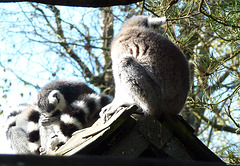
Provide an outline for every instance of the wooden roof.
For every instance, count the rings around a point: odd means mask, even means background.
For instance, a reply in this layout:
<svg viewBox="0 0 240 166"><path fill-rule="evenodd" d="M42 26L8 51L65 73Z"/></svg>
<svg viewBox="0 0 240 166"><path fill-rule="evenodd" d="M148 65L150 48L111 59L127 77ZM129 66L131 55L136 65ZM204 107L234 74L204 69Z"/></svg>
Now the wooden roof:
<svg viewBox="0 0 240 166"><path fill-rule="evenodd" d="M118 112L105 123L103 123L100 119L94 123L91 127L75 132L68 142L64 145L60 147L57 151L52 153L54 155L61 155L66 156L83 154L88 155L101 155L119 157L125 156L137 158L142 157L147 157L161 159L188 160L211 161L224 163L220 159L198 139L193 133L193 129L185 122L181 116L177 115L163 115L161 119L158 120L151 116L143 117L136 119L132 114L138 108L135 106L118 108Z"/></svg>

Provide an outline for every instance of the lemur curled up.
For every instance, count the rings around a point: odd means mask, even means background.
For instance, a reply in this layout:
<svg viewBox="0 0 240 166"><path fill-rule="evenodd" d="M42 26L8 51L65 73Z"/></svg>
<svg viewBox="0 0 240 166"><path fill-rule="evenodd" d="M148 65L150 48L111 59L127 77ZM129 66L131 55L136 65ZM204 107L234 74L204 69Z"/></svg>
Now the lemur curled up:
<svg viewBox="0 0 240 166"><path fill-rule="evenodd" d="M18 154L39 154L40 140L39 131L39 127L38 123L40 115L40 111L39 113L36 103L31 103L33 104L22 104L16 107L11 113L8 117L7 124L7 128L6 135L8 140L10 140L11 148Z"/></svg>
<svg viewBox="0 0 240 166"><path fill-rule="evenodd" d="M112 101L112 97L102 94L98 94L92 89L84 83L79 81L69 81L59 80L48 84L42 88L38 94L38 106L40 110L41 114L40 121L39 120L40 128L41 150L40 150L42 154L48 153L49 150L55 150L64 143L71 137L72 133L80 129L85 128L90 126L98 119L100 110Z"/></svg>
<svg viewBox="0 0 240 166"><path fill-rule="evenodd" d="M84 83L79 81L69 81L59 80L48 84L42 88L38 94L38 101L36 110L39 114L37 121L38 140L39 145L36 152L28 149L27 153L39 153L43 154L48 153L49 150L56 150L60 146L66 142L71 136L74 131L90 126L98 119L101 108L108 104L112 101L112 97L102 94L98 94ZM27 108L28 111L23 110L22 113L27 114L31 114L33 110L32 107ZM24 140L29 140L29 135L28 131L25 131L25 136ZM10 139L13 145L20 147L25 145L14 145L18 142L14 142L14 140ZM22 118L14 118L20 120L18 121L22 121ZM26 125L30 122L26 119ZM10 126L7 135L12 127ZM19 133L22 129L18 129ZM16 150L17 153L20 150Z"/></svg>

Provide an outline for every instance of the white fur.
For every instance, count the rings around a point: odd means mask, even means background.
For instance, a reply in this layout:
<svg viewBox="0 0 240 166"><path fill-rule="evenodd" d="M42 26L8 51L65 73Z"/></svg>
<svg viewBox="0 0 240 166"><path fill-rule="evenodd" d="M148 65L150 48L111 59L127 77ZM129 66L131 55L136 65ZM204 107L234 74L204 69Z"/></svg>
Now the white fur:
<svg viewBox="0 0 240 166"><path fill-rule="evenodd" d="M48 100L50 104L57 104L58 102L57 98L53 96L53 95L57 94L56 95L60 97L60 93L61 95L60 91L56 90L54 90L50 92L48 96Z"/></svg>
<svg viewBox="0 0 240 166"><path fill-rule="evenodd" d="M66 107L67 103L66 105L66 101L64 97L59 90L54 90L50 92L48 98L49 103L52 104L56 105L56 107L53 112L56 110L58 110L63 111ZM56 95L57 95L57 97L53 96Z"/></svg>
<svg viewBox="0 0 240 166"><path fill-rule="evenodd" d="M100 95L96 94L92 94L94 93L87 95L91 98L95 98L94 99L96 105L96 109L99 110L101 108L101 104L100 103L101 99Z"/></svg>
<svg viewBox="0 0 240 166"><path fill-rule="evenodd" d="M15 117L10 117L8 118L5 126L3 126L7 129L10 125L16 121L16 117L14 116Z"/></svg>
<svg viewBox="0 0 240 166"><path fill-rule="evenodd" d="M82 109L83 110L85 114L89 114L89 110L87 106L85 101L81 100L82 101L76 101L71 104L73 107L77 107Z"/></svg>
<svg viewBox="0 0 240 166"><path fill-rule="evenodd" d="M148 20L148 24L151 25L159 25L159 26L166 22L166 17L164 16L162 17L154 17L156 18L149 17Z"/></svg>
<svg viewBox="0 0 240 166"><path fill-rule="evenodd" d="M39 129L39 127L38 123L30 122L28 122L27 127L27 132L31 132Z"/></svg>
<svg viewBox="0 0 240 166"><path fill-rule="evenodd" d="M72 117L67 114L63 114L60 119L62 119L60 120L66 124L73 124L77 126L79 128L83 128L82 123L79 123L79 122L76 118Z"/></svg>
<svg viewBox="0 0 240 166"><path fill-rule="evenodd" d="M38 150L40 142L39 141L34 143L28 142L29 151L30 150L32 152L34 152Z"/></svg>

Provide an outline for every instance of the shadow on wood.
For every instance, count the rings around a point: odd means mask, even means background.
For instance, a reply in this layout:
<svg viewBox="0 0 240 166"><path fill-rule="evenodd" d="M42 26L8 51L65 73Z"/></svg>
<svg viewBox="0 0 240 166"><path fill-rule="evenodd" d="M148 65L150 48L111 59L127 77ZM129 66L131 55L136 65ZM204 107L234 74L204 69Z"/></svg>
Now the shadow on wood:
<svg viewBox="0 0 240 166"><path fill-rule="evenodd" d="M124 107L119 108L117 113L112 116L105 124L100 119L92 126L83 130L77 131L67 143L57 150L54 155L61 155L65 156L74 155L101 155L119 157L146 158L151 158L169 160L190 160L219 162L223 163L220 159L198 139L193 133L193 129L178 115L163 115L161 119L159 120L151 116L143 117L137 119L133 117L133 112L137 110L137 106Z"/></svg>
<svg viewBox="0 0 240 166"><path fill-rule="evenodd" d="M67 157L59 156L46 156L24 155L0 155L0 165L3 166L40 166L44 165L59 166L68 166L66 165L75 166L96 166L94 165L101 166L109 166L111 165L118 166L122 165L127 166L147 166L145 165L152 166L166 165L169 166L204 166L221 166L225 164L219 163L207 162L185 161L177 161L163 160L149 159L143 158L139 159L126 157L121 157L121 158L106 156L105 157L101 156L71 156Z"/></svg>

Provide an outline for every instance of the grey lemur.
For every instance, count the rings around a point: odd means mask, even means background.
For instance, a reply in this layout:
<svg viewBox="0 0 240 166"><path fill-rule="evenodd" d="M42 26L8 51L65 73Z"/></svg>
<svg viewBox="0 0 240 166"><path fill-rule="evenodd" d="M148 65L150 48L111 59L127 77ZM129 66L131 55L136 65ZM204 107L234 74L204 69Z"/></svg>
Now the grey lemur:
<svg viewBox="0 0 240 166"><path fill-rule="evenodd" d="M113 102L102 109L100 116L103 120L107 120L116 110L116 108L122 105L135 104L141 108L145 114L151 114L158 118L160 117L162 113L174 114L178 114L184 105L189 91L189 72L188 63L185 57L178 47L172 42L155 31L151 27L159 26L166 21L166 17L154 18L146 16L137 16L126 21L113 41L111 45L111 51L112 67L115 84L115 96Z"/></svg>
<svg viewBox="0 0 240 166"><path fill-rule="evenodd" d="M17 110L10 114L8 121L7 138L10 140L12 148L18 153L23 154L48 154L48 152L56 149L67 141L75 131L90 126L98 119L101 108L108 104L112 101L112 97L102 94L98 94L84 83L79 81L62 81L55 81L46 85L39 91L37 104L24 104L19 106Z"/></svg>
<svg viewBox="0 0 240 166"><path fill-rule="evenodd" d="M38 95L38 106L40 110L41 114L40 121L39 120L40 127L41 149L41 153L44 154L57 149L57 148L63 144L71 137L72 133L80 129L88 127L92 125L99 117L99 113L101 109L112 101L112 97L102 94L98 94L88 86L84 83L79 81L69 81L59 80L51 83L42 88Z"/></svg>

